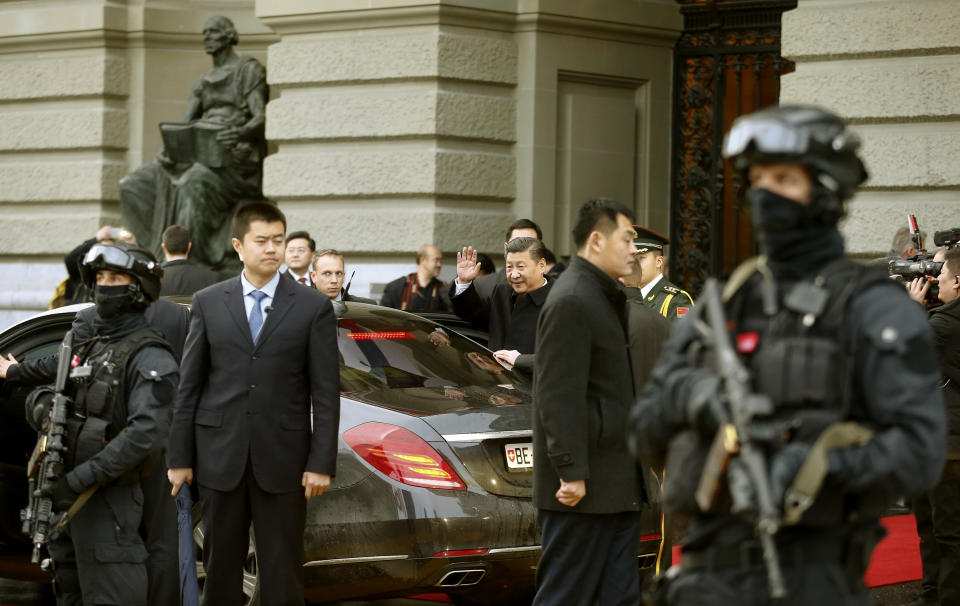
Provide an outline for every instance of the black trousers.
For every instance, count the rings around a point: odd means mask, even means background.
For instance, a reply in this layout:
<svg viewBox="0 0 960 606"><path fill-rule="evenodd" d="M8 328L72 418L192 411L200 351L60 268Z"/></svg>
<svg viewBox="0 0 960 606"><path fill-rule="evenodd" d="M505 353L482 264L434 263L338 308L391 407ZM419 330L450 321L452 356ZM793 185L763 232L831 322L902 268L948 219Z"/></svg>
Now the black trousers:
<svg viewBox="0 0 960 606"><path fill-rule="evenodd" d="M180 606L180 588L179 581L177 515L175 499L170 494L171 487L166 475L166 467L160 458L150 473L141 478L141 487L144 495L143 514L140 530L148 552L147 566L149 606Z"/></svg>
<svg viewBox="0 0 960 606"><path fill-rule="evenodd" d="M306 511L306 500L302 490L272 495L257 485L249 459L246 470L237 488L229 491L219 491L200 485L204 525L203 559L207 575L203 590L203 606L242 606L245 602L242 588L245 561L248 555L249 531L252 522L257 555L261 606L302 606L304 602L303 571L303 539Z"/></svg>
<svg viewBox="0 0 960 606"><path fill-rule="evenodd" d="M638 552L640 515L637 511L612 514L588 514L538 509L538 517L542 538L542 553L536 574L537 592L532 606L636 606L639 602L639 574L637 556Z"/></svg>
<svg viewBox="0 0 960 606"><path fill-rule="evenodd" d="M63 537L47 546L54 561L55 588L58 605L79 605L81 601L77 588L82 595L82 604L89 606L113 605L132 606L144 606L148 605L146 561L147 553L138 531L142 515L143 495L139 483L125 485L112 484L99 488L69 523L70 538Z"/></svg>
<svg viewBox="0 0 960 606"><path fill-rule="evenodd" d="M953 605L960 604L960 461L951 460L946 462L940 481L928 494L914 500L914 510L921 542L921 557L924 571L921 594L930 604Z"/></svg>

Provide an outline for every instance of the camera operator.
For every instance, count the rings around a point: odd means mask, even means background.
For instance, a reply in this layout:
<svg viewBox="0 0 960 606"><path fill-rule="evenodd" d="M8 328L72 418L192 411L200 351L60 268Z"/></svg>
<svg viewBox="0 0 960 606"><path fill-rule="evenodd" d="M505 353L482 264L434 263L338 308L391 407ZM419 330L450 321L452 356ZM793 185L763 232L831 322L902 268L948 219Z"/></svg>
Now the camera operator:
<svg viewBox="0 0 960 606"><path fill-rule="evenodd" d="M949 431L947 459L940 481L930 492L915 499L913 505L921 542L921 554L924 576L921 586L921 596L910 606L930 606L960 603L960 349L956 348L960 340L960 247L938 249L933 261L944 261L936 281L939 287L938 299L944 304L931 310L929 321L933 331L943 375L942 388L947 411ZM911 297L922 304L934 278L921 277L912 281L909 287Z"/></svg>

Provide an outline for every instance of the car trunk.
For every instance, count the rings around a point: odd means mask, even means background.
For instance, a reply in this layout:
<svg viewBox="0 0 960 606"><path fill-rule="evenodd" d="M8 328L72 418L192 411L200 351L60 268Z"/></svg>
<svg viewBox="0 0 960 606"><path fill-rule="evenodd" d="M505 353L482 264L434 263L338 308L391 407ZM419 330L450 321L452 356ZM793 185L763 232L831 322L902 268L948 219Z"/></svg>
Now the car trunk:
<svg viewBox="0 0 960 606"><path fill-rule="evenodd" d="M491 406L484 408L474 408L422 417L425 421L441 434L474 479L485 490L496 495L528 498L532 496L532 449L531 408L524 397L523 402Z"/></svg>

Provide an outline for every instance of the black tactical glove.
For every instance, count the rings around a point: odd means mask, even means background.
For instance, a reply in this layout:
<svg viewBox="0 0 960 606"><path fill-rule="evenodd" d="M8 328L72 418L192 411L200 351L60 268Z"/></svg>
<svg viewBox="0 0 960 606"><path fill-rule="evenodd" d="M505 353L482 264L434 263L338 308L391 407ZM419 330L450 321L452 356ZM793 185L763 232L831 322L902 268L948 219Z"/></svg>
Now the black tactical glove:
<svg viewBox="0 0 960 606"><path fill-rule="evenodd" d="M668 421L678 427L689 427L697 430L704 436L713 436L717 431L721 423L726 422L726 416L719 398L720 381L717 376L706 370L695 370L684 377L681 385L677 385L673 390L673 400L674 406L670 407L668 414Z"/></svg>
<svg viewBox="0 0 960 606"><path fill-rule="evenodd" d="M68 483L65 477L61 477L53 486L41 491L41 496L43 496L51 498L54 510L59 511L66 511L76 500L81 494L72 489Z"/></svg>
<svg viewBox="0 0 960 606"><path fill-rule="evenodd" d="M808 456L810 449L810 445L801 443L791 443L782 448L772 459L770 466L770 484L772 497L777 508L783 511L786 492L793 482Z"/></svg>

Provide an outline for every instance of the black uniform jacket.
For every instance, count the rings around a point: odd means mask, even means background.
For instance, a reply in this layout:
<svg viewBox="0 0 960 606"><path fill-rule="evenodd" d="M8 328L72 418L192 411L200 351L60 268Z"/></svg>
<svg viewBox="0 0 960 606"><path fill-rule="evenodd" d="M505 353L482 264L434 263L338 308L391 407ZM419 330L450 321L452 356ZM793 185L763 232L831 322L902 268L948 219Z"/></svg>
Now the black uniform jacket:
<svg viewBox="0 0 960 606"><path fill-rule="evenodd" d="M876 433L864 446L830 449L823 495L834 499L838 492L852 496L868 493L881 500L920 493L937 483L946 449L943 404L937 385L939 373L931 332L921 308L908 298L903 288L885 279L864 288L850 298L841 325L846 332L839 339L851 347L848 375L841 380L851 390L849 419L873 429ZM639 395L630 419L630 430L642 460L661 465L669 440L685 428L670 422L669 408L683 406L690 398L694 387L710 370L691 366L690 355L701 339L695 323L702 313L700 305L675 326L648 383ZM716 520L725 526L710 526L732 540L740 540L733 519L726 515ZM747 283L740 291L760 309L760 279ZM688 547L696 540L688 535Z"/></svg>
<svg viewBox="0 0 960 606"><path fill-rule="evenodd" d="M943 375L942 389L947 412L949 432L948 439L948 459L960 459L960 298L930 311L930 324L934 333L934 339L939 355L940 364Z"/></svg>
<svg viewBox="0 0 960 606"><path fill-rule="evenodd" d="M181 359L189 323L189 311L186 306L161 299L152 303L145 313L147 325L160 331L170 346L177 361ZM8 369L7 378L28 385L41 385L53 382L56 378L58 355L53 355L31 360L24 360ZM94 322L98 317L95 306L90 306L78 312L72 324L74 346L95 336Z"/></svg>
<svg viewBox="0 0 960 606"><path fill-rule="evenodd" d="M553 286L539 315L534 378L534 504L539 508L558 511L600 514L639 510L642 500L640 471L627 451L624 429L634 393L628 352L624 296L619 283L579 256L573 256L570 265ZM586 496L573 508L560 504L555 497L561 478L566 481L586 480Z"/></svg>
<svg viewBox="0 0 960 606"><path fill-rule="evenodd" d="M638 392L643 388L650 376L663 347L670 335L671 325L669 321L652 309L644 305L642 301L629 299L627 304L629 345L634 384Z"/></svg>
<svg viewBox="0 0 960 606"><path fill-rule="evenodd" d="M80 493L96 483L107 484L140 466L147 457L162 450L170 428L171 399L177 388L178 370L176 362L169 351L155 346L148 346L143 349L128 363L124 378L124 397L127 413L127 424L124 431L110 440L102 450L67 473L65 478L72 489ZM94 344L94 350L111 345L102 342Z"/></svg>
<svg viewBox="0 0 960 606"><path fill-rule="evenodd" d="M161 283L160 296L191 296L196 292L220 281L219 275L215 272L206 268L195 265L187 259L175 259L165 262L162 266L164 273Z"/></svg>
<svg viewBox="0 0 960 606"><path fill-rule="evenodd" d="M244 304L240 276L195 293L167 457L169 468L194 468L199 484L222 492L236 488L249 461L257 483L266 492L279 493L300 490L303 471L334 474L339 422L338 359L335 316L329 298L289 280L279 279L276 293L256 344L252 340Z"/></svg>
<svg viewBox="0 0 960 606"><path fill-rule="evenodd" d="M515 366L530 372L533 368L534 359L532 355L536 350L536 334L538 317L552 285L549 281L540 288L518 296L507 282L497 282L490 297L482 299L472 284L458 296L452 298L454 311L457 315L482 329L487 330L489 335L488 342L489 349L495 351L504 349L518 351L522 354L517 360Z"/></svg>

